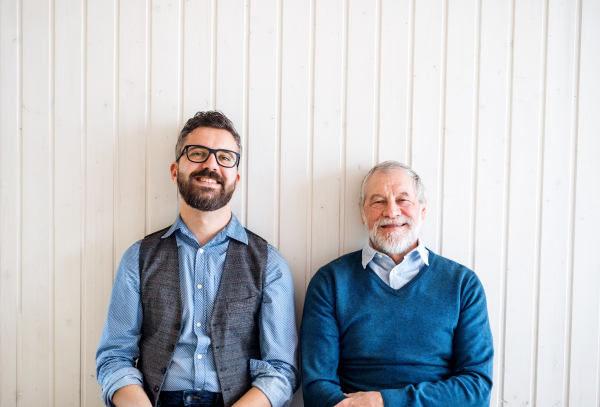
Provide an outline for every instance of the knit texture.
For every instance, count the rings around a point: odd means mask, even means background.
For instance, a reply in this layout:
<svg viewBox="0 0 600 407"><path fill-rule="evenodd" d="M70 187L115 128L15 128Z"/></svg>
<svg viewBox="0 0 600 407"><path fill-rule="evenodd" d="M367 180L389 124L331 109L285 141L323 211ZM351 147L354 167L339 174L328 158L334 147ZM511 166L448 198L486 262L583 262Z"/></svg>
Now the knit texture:
<svg viewBox="0 0 600 407"><path fill-rule="evenodd" d="M313 407L334 405L345 398L344 393L362 391L381 391L385 406L488 406L492 382L493 347L483 287L475 274L466 267L430 252L428 264L408 283L397 291L386 285L368 266L366 270L361 266L361 250L344 256L321 268L310 282L306 296L301 331L303 389L305 405Z"/></svg>

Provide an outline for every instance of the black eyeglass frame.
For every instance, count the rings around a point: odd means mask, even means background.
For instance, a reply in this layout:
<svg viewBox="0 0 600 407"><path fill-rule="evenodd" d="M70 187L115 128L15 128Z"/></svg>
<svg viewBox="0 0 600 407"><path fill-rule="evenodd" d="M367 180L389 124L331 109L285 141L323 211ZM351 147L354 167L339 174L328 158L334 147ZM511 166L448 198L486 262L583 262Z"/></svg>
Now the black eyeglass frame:
<svg viewBox="0 0 600 407"><path fill-rule="evenodd" d="M212 149L205 146L199 145L186 145L183 149L180 155L175 162L178 162L185 152L187 158L190 162L197 163L204 163L209 159L211 154L213 154L217 163L221 166L225 168L232 168L239 165L241 158L240 154L234 151L225 149ZM205 149L209 152L205 160L201 161L194 161L189 158L189 147L197 147ZM236 162L230 167L228 167L220 163L216 154L221 151L235 154L236 158Z"/></svg>

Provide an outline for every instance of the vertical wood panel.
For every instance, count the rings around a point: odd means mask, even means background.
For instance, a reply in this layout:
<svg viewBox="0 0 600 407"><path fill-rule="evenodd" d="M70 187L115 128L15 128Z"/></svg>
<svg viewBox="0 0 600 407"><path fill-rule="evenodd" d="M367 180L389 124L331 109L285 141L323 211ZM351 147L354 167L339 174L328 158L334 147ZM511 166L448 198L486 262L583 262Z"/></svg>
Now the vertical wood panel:
<svg viewBox="0 0 600 407"><path fill-rule="evenodd" d="M379 148L378 152L379 162L394 160L409 164L408 137L409 107L408 92L409 84L412 80L409 75L409 66L412 62L411 47L409 43L410 33L410 11L409 1L381 0L381 72L380 83Z"/></svg>
<svg viewBox="0 0 600 407"><path fill-rule="evenodd" d="M474 92L478 79L478 72L475 71L477 35L477 9L473 3L458 3L450 2L448 10L446 93L444 104L446 105L444 129L445 135L444 150L443 192L442 235L443 247L442 254L470 268L471 232L472 228L471 217L473 206L472 190L474 149L476 145L476 130L473 125L475 119ZM433 214L430 207L429 215Z"/></svg>
<svg viewBox="0 0 600 407"><path fill-rule="evenodd" d="M505 383L503 399L510 403L531 403L533 387L532 378L532 360L535 350L533 343L535 311L535 278L537 234L536 227L539 207L538 162L538 154L540 131L541 78L542 66L542 50L543 0L526 4L515 1L514 54L512 101L510 183L508 233L507 286L505 362Z"/></svg>
<svg viewBox="0 0 600 407"><path fill-rule="evenodd" d="M82 211L83 193L82 177L79 172L82 167L82 121L79 113L82 102L81 91L82 78L81 29L82 3L74 4L68 1L57 0L55 14L55 121L54 125L55 137L54 159L55 167L54 187L55 249L55 274L54 351L55 367L53 372L55 381L54 406L80 406L81 388L80 384L81 348L81 263L82 247L81 232L83 217Z"/></svg>
<svg viewBox="0 0 600 407"><path fill-rule="evenodd" d="M480 79L478 113L479 117L477 131L480 137L477 146L477 177L475 209L475 248L473 268L484 285L486 294L488 311L495 349L493 385L490 406L502 406L497 396L502 373L503 345L501 332L503 331L503 285L502 278L505 187L504 176L507 157L505 156L507 127L508 107L506 103L509 75L507 62L511 48L507 46L509 39L509 5L504 2L482 2L481 23Z"/></svg>
<svg viewBox="0 0 600 407"><path fill-rule="evenodd" d="M115 102L117 97L114 93L115 85L115 3L101 0L87 0L86 31L87 41L85 51L86 58L85 109L86 132L85 147L85 240L83 264L82 321L82 405L86 407L101 406L100 388L96 380L95 354L105 320L113 281L114 263L114 182L116 141Z"/></svg>
<svg viewBox="0 0 600 407"><path fill-rule="evenodd" d="M245 79L247 62L245 58L247 24L246 19L247 3L239 0L217 0L217 30L216 93L216 109L220 110L233 122L236 129L242 138L243 149L242 161L239 169L241 173L241 181L231 201L232 211L245 226L246 223L246 193L248 178L247 168L248 162L248 136L246 132L246 87Z"/></svg>
<svg viewBox="0 0 600 407"><path fill-rule="evenodd" d="M580 62L578 92L577 142L576 166L575 227L573 251L572 342L569 350L571 357L569 391L569 406L600 406L600 380L599 376L600 354L599 344L600 332L600 258L597 254L598 240L598 231L600 227L600 183L596 174L600 174L600 144L598 136L600 129L600 83L597 78L597 72L600 72L600 44L598 40L600 33L600 2L580 2L580 15L574 15L575 19L581 19L581 44L575 43L573 47L580 47Z"/></svg>
<svg viewBox="0 0 600 407"><path fill-rule="evenodd" d="M0 1L0 75L0 282L0 406L15 407L17 403L17 379L18 369L17 360L19 320L20 316L19 297L21 243L20 218L21 214L20 205L21 172L20 135L18 118L19 66L19 49L21 42L19 35L17 22L19 1Z"/></svg>
<svg viewBox="0 0 600 407"><path fill-rule="evenodd" d="M180 128L180 104L179 81L180 69L179 36L180 0L154 0L152 4L152 35L151 51L152 61L150 123L150 155L147 170L150 174L148 186L150 197L147 203L149 224L146 229L148 233L159 230L172 224L177 214L177 189L170 177L169 166L175 159L175 146Z"/></svg>
<svg viewBox="0 0 600 407"><path fill-rule="evenodd" d="M442 59L444 34L442 30L444 26L443 2L426 1L415 1L414 69L413 81L414 85L413 108L413 126L411 166L422 178L427 190L427 217L421 228L421 237L425 245L436 253L440 250L437 243L438 237L438 213L440 202L438 194L438 188L442 180L438 179L439 165L443 153L440 149L441 136L440 132L442 96Z"/></svg>
<svg viewBox="0 0 600 407"><path fill-rule="evenodd" d="M146 69L146 20L138 17L145 15L146 5L145 0L119 1L119 31L120 35L118 53L118 121L117 160L118 166L116 183L117 193L115 204L115 272L120 259L127 248L145 235L146 204L145 199L146 144L147 138L146 117L147 84ZM162 154L172 157L167 150Z"/></svg>
<svg viewBox="0 0 600 407"><path fill-rule="evenodd" d="M560 2L550 1L548 7L548 27L546 97L545 128L543 162L544 166L543 181L541 234L539 320L537 351L537 382L536 401L538 405L557 405L563 402L565 392L564 383L566 372L566 339L567 315L570 311L568 301L568 291L570 277L569 268L570 214L572 164L571 159L571 148L573 119L572 115L574 99L573 78L577 62L574 56L576 17L576 1Z"/></svg>
<svg viewBox="0 0 600 407"><path fill-rule="evenodd" d="M248 155L247 164L248 183L247 222L248 228L264 238L273 245L278 246L279 196L279 147L278 89L278 17L277 2L256 0L251 3L250 11L249 74L249 92L247 148Z"/></svg>
<svg viewBox="0 0 600 407"><path fill-rule="evenodd" d="M375 163L375 156L377 145L374 132L375 110L374 112L375 101L377 41L378 26L376 0L368 1L352 1L349 8L348 27L348 72L345 167L345 195L343 252L348 253L362 248L367 242L367 234L360 220L360 214L357 202L362 179Z"/></svg>
<svg viewBox="0 0 600 407"><path fill-rule="evenodd" d="M9 0L0 2L0 359L0 406L47 404L70 406L101 406L100 389L96 382L94 356L106 315L114 271L124 250L143 235L172 223L177 211L177 192L167 173L180 125L197 111L217 107L232 119L243 139L242 181L231 206L241 221L279 247L291 266L296 292L296 313L299 324L307 282L316 269L345 252L360 248L366 237L355 206L361 178L376 161L395 159L412 164L428 188L428 217L421 232L425 245L473 268L485 286L496 353L491 405L600 405L600 264L597 259L599 141L600 49L598 45L600 10L596 2L541 0L531 2L343 0L320 2L209 0L194 3L181 0L48 1L40 2ZM303 405L300 392L292 405Z"/></svg>
<svg viewBox="0 0 600 407"><path fill-rule="evenodd" d="M342 162L342 111L343 75L342 68L344 64L343 40L345 35L344 28L344 4L342 0L329 2L316 2L315 29L314 118L313 130L314 134L313 155L312 203L311 262L312 275L322 266L339 256L340 212L340 198L341 178L345 175L341 172Z"/></svg>
<svg viewBox="0 0 600 407"><path fill-rule="evenodd" d="M311 142L310 113L312 104L310 100L311 34L311 18L312 8L310 3L284 0L282 10L281 101L281 162L280 185L279 250L286 259L290 267L295 289L296 319L297 327L300 325L305 295L307 269L311 266L307 257L310 241L310 166ZM291 406L299 407L303 405L302 393L300 389L295 396Z"/></svg>
<svg viewBox="0 0 600 407"><path fill-rule="evenodd" d="M50 312L51 308L52 271L50 262L51 224L50 202L52 190L50 159L51 150L50 137L50 98L49 65L50 61L49 38L49 1L39 3L23 2L23 151L28 163L23 166L23 209L22 232L23 241L28 243L23 245L22 262L22 344L24 351L21 365L24 389L20 389L23 405L34 405L39 399L51 400L51 357L53 353L50 340L51 328Z"/></svg>
<svg viewBox="0 0 600 407"><path fill-rule="evenodd" d="M198 111L205 111L213 108L212 81L214 31L213 22L213 1L188 2L185 6L184 41L184 94L183 119L184 123Z"/></svg>

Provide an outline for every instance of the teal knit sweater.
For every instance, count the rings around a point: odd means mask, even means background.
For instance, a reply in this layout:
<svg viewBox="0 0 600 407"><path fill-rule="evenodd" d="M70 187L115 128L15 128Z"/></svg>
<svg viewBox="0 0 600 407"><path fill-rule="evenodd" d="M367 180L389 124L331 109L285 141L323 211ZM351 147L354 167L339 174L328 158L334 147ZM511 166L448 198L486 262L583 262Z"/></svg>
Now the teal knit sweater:
<svg viewBox="0 0 600 407"><path fill-rule="evenodd" d="M464 266L429 251L429 263L408 283L396 291L383 282L370 268L364 269L361 264L361 250L344 256L321 268L312 279L307 290L301 329L302 370L305 407L333 406L345 398L342 392L381 391L385 406L488 406L492 382L493 347L483 287L475 274Z"/></svg>

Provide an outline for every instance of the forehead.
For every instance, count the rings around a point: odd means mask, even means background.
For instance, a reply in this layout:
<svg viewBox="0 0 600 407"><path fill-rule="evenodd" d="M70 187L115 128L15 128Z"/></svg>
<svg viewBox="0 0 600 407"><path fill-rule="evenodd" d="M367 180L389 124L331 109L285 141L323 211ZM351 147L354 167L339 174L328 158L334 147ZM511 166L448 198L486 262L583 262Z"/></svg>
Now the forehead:
<svg viewBox="0 0 600 407"><path fill-rule="evenodd" d="M190 132L184 141L184 145L202 145L214 149L226 149L238 152L238 146L233 136L229 131L222 129L217 129L206 127L199 127Z"/></svg>
<svg viewBox="0 0 600 407"><path fill-rule="evenodd" d="M401 169L390 172L378 172L372 175L366 184L365 193L365 199L370 199L373 195L388 196L397 196L402 194L406 194L411 197L415 197L414 182L413 178Z"/></svg>

